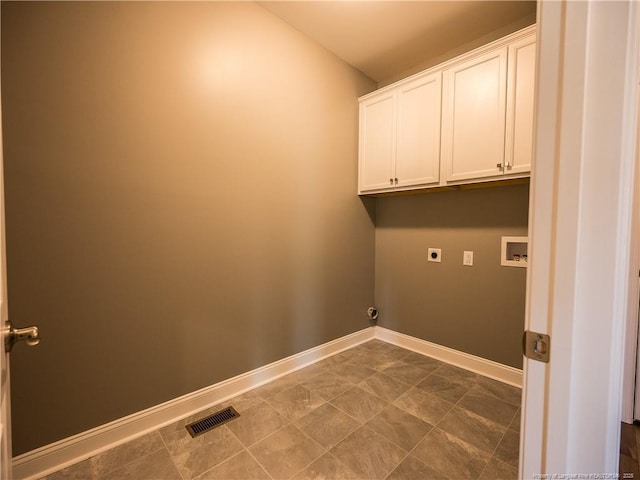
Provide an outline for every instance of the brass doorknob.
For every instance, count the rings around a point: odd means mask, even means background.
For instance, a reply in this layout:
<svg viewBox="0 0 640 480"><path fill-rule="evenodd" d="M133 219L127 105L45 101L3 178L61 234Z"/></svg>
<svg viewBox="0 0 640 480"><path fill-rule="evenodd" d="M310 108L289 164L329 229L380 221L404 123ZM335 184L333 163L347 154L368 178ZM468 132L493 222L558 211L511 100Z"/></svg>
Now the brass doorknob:
<svg viewBox="0 0 640 480"><path fill-rule="evenodd" d="M14 345L18 342L25 341L28 346L34 346L39 344L40 342L39 330L37 326L32 326L24 328L16 328L12 326L10 322L7 322L8 330L5 339L5 352L11 352Z"/></svg>

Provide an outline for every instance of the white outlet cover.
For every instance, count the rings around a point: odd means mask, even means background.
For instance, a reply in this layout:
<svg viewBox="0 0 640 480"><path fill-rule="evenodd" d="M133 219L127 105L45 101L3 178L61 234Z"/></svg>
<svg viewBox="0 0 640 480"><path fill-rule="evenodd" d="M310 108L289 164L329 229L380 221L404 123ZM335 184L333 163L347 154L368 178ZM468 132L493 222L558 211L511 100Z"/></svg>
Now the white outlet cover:
<svg viewBox="0 0 640 480"><path fill-rule="evenodd" d="M429 262L434 262L441 263L442 255L441 249L437 248L428 248L428 256L427 258Z"/></svg>
<svg viewBox="0 0 640 480"><path fill-rule="evenodd" d="M468 266L473 266L473 251L464 251L463 254L463 265Z"/></svg>

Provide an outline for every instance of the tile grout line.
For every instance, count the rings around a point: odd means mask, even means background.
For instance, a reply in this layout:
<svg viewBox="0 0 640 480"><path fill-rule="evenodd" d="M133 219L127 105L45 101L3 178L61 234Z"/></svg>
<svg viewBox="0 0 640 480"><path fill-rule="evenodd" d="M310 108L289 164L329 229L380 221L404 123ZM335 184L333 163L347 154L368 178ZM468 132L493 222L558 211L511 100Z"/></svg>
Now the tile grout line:
<svg viewBox="0 0 640 480"><path fill-rule="evenodd" d="M506 434L509 430L509 426L507 425L500 439L497 443L484 466L480 472L477 478L481 478L483 473L487 468L492 458L494 458L495 454ZM452 409L456 407L469 393L473 388L475 386L479 383L480 377L478 377L474 383L460 399L456 403ZM516 411L513 415L512 420L518 412ZM495 398L499 398L492 395L489 395ZM459 408L465 409L461 405ZM484 416L476 414L477 415L486 418ZM453 435L457 438L459 438L457 435ZM459 440L465 441L461 439Z"/></svg>
<svg viewBox="0 0 640 480"><path fill-rule="evenodd" d="M407 454L403 459L398 466L408 458L415 451L418 446L430 433L436 429L443 418L447 416L458 404L468 393L478 381L477 378L471 386L470 386L465 394L460 397L456 403L452 403L445 400L435 393L427 392L417 387L418 384L425 380L425 379L434 375L441 376L436 373L442 365L440 365L426 376L424 379L418 382L410 388L418 388L418 390L427 394L435 397L447 403L451 404L451 408L449 408L435 424L432 424L431 428L414 446ZM419 459L415 457L412 457L421 463L429 468L433 468L431 466L427 465ZM438 472L446 476L444 473L438 470L434 469ZM422 420L418 417L407 411L411 415ZM462 385L456 382L452 382L460 385ZM393 473L392 471L387 477ZM406 411L405 408L401 410ZM454 435L457 439L458 437Z"/></svg>
<svg viewBox="0 0 640 480"><path fill-rule="evenodd" d="M270 480L274 480L270 473L266 469L252 453L249 449L251 446L255 445L265 439L278 432L287 425L285 425L268 435L254 442L250 445L245 446L244 442L230 429L228 429L233 436L243 445L244 449L250 456L267 475ZM224 461L213 467L209 471L227 461L228 459ZM256 394L260 399L260 400L265 401L259 396L261 395ZM239 455L242 451L241 452L233 456Z"/></svg>
<svg viewBox="0 0 640 480"><path fill-rule="evenodd" d="M271 476L264 467L255 457L250 451L249 448L254 445L258 443L264 439L269 437L271 435L267 435L263 438L258 440L250 445L245 445L243 441L237 436L233 430L229 429L231 433L240 443L244 447L244 451L246 451L251 457L260 467L268 475L269 479L273 480ZM268 403L258 394L255 395L263 402ZM272 433L275 433L285 427L281 427L281 428ZM280 414L276 410L276 413ZM253 405L256 406L258 405ZM223 463L225 462L220 462Z"/></svg>
<svg viewBox="0 0 640 480"><path fill-rule="evenodd" d="M309 439L321 447L324 451L321 455L314 459L294 474L291 478L293 478L300 473L309 467L315 462L323 456L329 454L339 462L344 465L345 464L330 453L330 450L336 446L354 432L365 425L365 423L362 423L357 419L342 410L337 406L330 402L334 399L351 390L356 387L360 388L358 384L342 379L351 386L347 390L336 395L327 400L319 395L324 401L322 404L310 411L300 417L290 421L287 425L283 426L280 430L288 426L292 426L299 431ZM323 445L319 444L316 440L310 437L305 431L298 427L295 423L299 421L305 417L311 414L324 405L328 405L334 408L340 412L346 415L350 418L357 422L358 426L354 431L348 433L341 438L333 445L328 448ZM332 372L334 366L328 366L326 372L322 372L318 373L307 379L304 381L310 381L324 373L330 372L331 373L339 378L341 376ZM311 393L312 391L307 388L302 384L298 382L290 387L289 389L283 390L285 391L293 388L296 386L300 386ZM263 401L276 410L266 397L262 397ZM364 366L360 364L345 362L355 366ZM368 378L371 376L375 375L375 373L367 377ZM348 466L344 466L351 470ZM374 370L376 373L378 371ZM365 379L360 381L364 381ZM276 395L276 393L272 395Z"/></svg>
<svg viewBox="0 0 640 480"><path fill-rule="evenodd" d="M173 457L170 452L166 442L159 429L157 432L160 437L164 447L168 454L172 464L178 473L180 479L185 480L183 475L182 474L182 473L176 464Z"/></svg>
<svg viewBox="0 0 640 480"><path fill-rule="evenodd" d="M314 458L307 464L288 478L290 479L294 478L303 471L325 455L329 453L329 449L326 448L308 435L303 430L292 424L292 426L302 433L306 437L313 442L321 447L324 451L319 456Z"/></svg>
<svg viewBox="0 0 640 480"><path fill-rule="evenodd" d="M499 384L499 385L519 390L521 396L522 392L522 388L507 384L491 378L484 376L480 374L476 374L479 376L479 381L475 384L479 385L482 379L485 379ZM497 399L501 400L506 403L513 406L518 407L516 408L521 408L522 402L516 405L506 400L498 395L490 391L483 391L485 392L480 392Z"/></svg>
<svg viewBox="0 0 640 480"><path fill-rule="evenodd" d="M394 402L404 395L412 389L417 387L417 385L430 376L440 367L440 364L437 368L430 372L418 366L414 367L419 368L427 373L425 377L417 381L413 384L411 384L402 380L397 380L410 387L393 400L389 401L383 399L374 393L372 392L367 392L388 403L383 409L361 424L358 428L365 427L367 428L375 434L382 437L379 433L367 426L366 424L391 405L395 406ZM385 478L391 475L411 454L415 449L419 443L423 441L426 436L436 427L430 424L431 428L423 435L409 451L406 450L392 441L387 439L390 443L404 451L407 452L400 462L393 468ZM393 366L393 364L382 370L383 371L374 369L377 373L384 373L389 378L396 379L383 372ZM425 421L405 410L396 406L396 409L397 408L421 421ZM403 362L402 359L410 355L408 354L392 363L402 363L405 365L414 366ZM361 383L375 374L374 374L360 381ZM356 387L361 388L358 383ZM338 406L333 405L341 411ZM352 418L350 415L345 412L343 412ZM348 436L347 434L341 441Z"/></svg>
<svg viewBox="0 0 640 480"><path fill-rule="evenodd" d="M490 461L494 459L501 462L506 464L507 465L512 466L496 457L495 458L495 454L504 438L506 435L509 429L507 428L499 441L493 451L489 459L489 460L483 469L480 475L481 477L484 472L488 466Z"/></svg>
<svg viewBox="0 0 640 480"><path fill-rule="evenodd" d="M510 464L497 457L496 458L496 453L502 442L511 429L507 425L506 429L491 455L490 460L493 459L503 463L512 467L514 466ZM510 425L513 420L519 412L519 408L513 415L509 424ZM519 432L517 432L519 438L520 435ZM483 471L484 473L484 471L488 465L488 462L487 465ZM517 468L519 467L514 467Z"/></svg>
<svg viewBox="0 0 640 480"><path fill-rule="evenodd" d="M467 410L463 407L458 405L480 381L480 376L478 376L472 385L468 389L465 393L453 406L438 422L438 424L433 428L437 427L440 422L456 407L458 407ZM488 460L485 464L478 477L479 479L486 469L490 462L494 457L495 453L497 450L504 437L509 430L509 426L506 426L504 431L500 439L497 443L493 451L490 455ZM452 435L465 443L467 443L466 441L451 433L448 434ZM517 410L513 415L511 422L517 413ZM483 418L487 418L481 415L475 414ZM499 398L492 395L495 398ZM492 420L486 419L490 421ZM496 422L492 422L498 424Z"/></svg>
<svg viewBox="0 0 640 480"><path fill-rule="evenodd" d="M274 480L273 479L270 474L266 471L262 465L249 451L247 446L240 451L233 455L227 458L221 462L215 465L211 468L201 473L196 477L191 480L197 480L201 477L222 465L228 462L246 452L257 464L266 474L270 480Z"/></svg>
<svg viewBox="0 0 640 480"><path fill-rule="evenodd" d="M359 426L356 430L364 426L382 411L390 405L393 405L393 401L394 402L401 397L411 390L411 389L416 388L417 384L422 382L425 379L430 376L435 372L435 370L432 372L428 372L427 376L425 376L422 380L418 381L415 385L410 385L408 390L407 390L400 395L392 401L388 401L380 397L374 393L363 389L359 385L359 383L360 383L368 378L376 374L374 374L369 376L359 382L358 384L353 384L352 382L353 387L345 392L342 393L346 393L354 388L358 388L368 393L385 402L386 402L385 408L384 406L382 410L381 410L365 420L364 422L360 422L360 420L354 417L350 414L342 409L337 405L331 403L331 400L327 402L328 403L332 406L337 409L342 413L343 413L355 421L358 422ZM408 414L412 415L416 418L420 420L424 421L415 415L403 409L400 410L402 410ZM340 440L336 445L345 439L350 434L346 434L345 437ZM405 449L401 447L390 441L390 442L403 450ZM339 395L338 395L332 399L333 400L343 394L341 394ZM433 425L432 424L432 429L429 430L425 436L433 429ZM362 366L362 364L355 364L358 366ZM405 382L404 381L405 385L409 385L409 384ZM380 371L374 370L378 373L380 373ZM371 431L371 427L366 427L369 428ZM425 437L423 436L420 441ZM376 433L377 434L378 433L374 431L374 433ZM417 367L420 368L422 367ZM398 408L400 407L395 407Z"/></svg>
<svg viewBox="0 0 640 480"><path fill-rule="evenodd" d="M438 426L447 415L452 412L455 408L469 392L477 382L477 377L474 382L460 398L456 402L452 404L451 408L444 414L441 417L433 426L431 430L425 435L421 441L428 435L437 428L439 430L448 433L438 427ZM443 475L448 478L446 473L439 470L435 468L433 468L435 470ZM465 440L459 438L457 435L449 434L462 441L468 444ZM412 449L411 453L417 448L418 444ZM437 395L436 396L440 399L446 401ZM483 469L483 472L486 467L486 463ZM481 470L479 477L481 476L482 472ZM432 468L428 465L426 465L430 468ZM432 373L435 374L435 371Z"/></svg>
<svg viewBox="0 0 640 480"><path fill-rule="evenodd" d="M372 369L375 373L364 378L357 384L353 384L355 383L348 381L352 386L350 389L327 400L320 406L327 404L331 405L332 407L336 408L341 412L345 414L350 418L358 422L359 426L358 429L364 426L366 427L374 433L378 435L379 434L366 425L373 418L378 414L374 414L371 418L369 418L362 423L357 419L356 419L338 407L338 406L331 403L334 399L347 392L355 387L362 388L360 384L372 376L376 374L376 373L381 373L387 377L398 381L409 387L409 388L394 400L394 402L398 398L403 395L423 381L427 378L437 373L438 370L443 366L442 364L432 371L421 369L428 373L426 376L419 380L413 383L407 382L405 380L397 379L385 372L385 370L391 368L393 364L402 363L402 359L407 357L405 355L396 359L389 365L384 369L378 369L382 367ZM440 421L458 405L462 400L462 399L466 397L469 392L478 382L479 378L476 373L474 381L468 388L464 395L457 400L447 412L443 416L438 422L429 429L414 446L403 458L403 459L399 464L395 466L391 473L400 465L400 463L410 456L420 442L435 428ZM385 402L386 405L384 406L383 410L389 407L389 405L393 405L393 401L389 401L377 395L373 392L367 392L373 395L377 398ZM300 418L289 421L288 425L292 425L295 427L294 423L316 410L317 409L313 409L312 411L307 413ZM348 363L354 366L361 366L367 368L367 366L357 362L349 360ZM297 385L299 385L306 389L306 387L298 382L294 383L288 388L282 391L285 391L295 387ZM318 373L307 379L304 381L308 381L320 375L325 372L321 372L323 373ZM270 403L266 397L260 397L270 406L275 409L271 403ZM338 441L336 445L338 444L351 434L351 432ZM301 471L309 466L318 459L317 458L310 462L307 466L300 470ZM391 441L390 442L394 445L403 450L405 449L398 445ZM335 445L327 450L326 448L325 454L328 453L330 454L330 449L336 446ZM331 371L334 366L328 366L327 371ZM402 410L411 415L415 417L413 414L402 409ZM370 353L375 353L375 349L369 349L373 351ZM308 437L304 431L301 432ZM421 420L418 416L417 419ZM408 363L403 365L409 365ZM498 398L495 395L494 398ZM420 366L416 368L421 368ZM458 383L457 381L453 383ZM318 457L319 459L322 455ZM486 468L487 463L484 468ZM337 376L340 377L340 375ZM515 418L515 412L514 415ZM505 431L506 434L506 428ZM395 365L398 366L400 365ZM324 396L323 399L324 401ZM464 407L459 407L462 408ZM513 421L513 416L512 419ZM504 432L503 435L504 437Z"/></svg>
<svg viewBox="0 0 640 480"><path fill-rule="evenodd" d="M325 401L324 403L313 409L309 412L301 417L291 420L280 413L276 407L265 398L261 399L270 407L287 422L282 428L292 424L300 418L302 418L308 414L314 411L325 403L328 403ZM296 384L291 387L287 389L272 395L276 395L285 392L294 388L297 386L303 386Z"/></svg>
<svg viewBox="0 0 640 480"><path fill-rule="evenodd" d="M352 382L347 382L352 385L352 388L340 394L336 395L329 400L327 400L325 404L329 404L334 408L351 418L358 423L358 427L353 431L346 434L333 445L326 449L325 453L323 455L329 454L334 458L340 463L344 465L350 470L352 470L341 461L331 454L331 450L343 441L350 435L361 428L366 428L375 435L380 437L384 439L385 438L366 424L369 422L387 408L392 405L394 401L405 393L409 390L415 387L422 379L412 384L403 380L398 379L398 381L409 387L407 390L393 400L389 401L377 395L373 392L368 391L363 389L377 398L385 402L386 404L381 411L373 415L362 423L357 419L356 419L332 403L330 401L336 398L350 390L351 390L355 387L362 389L360 384L378 373L380 373L393 380L397 380L395 378L385 373L385 370L392 367L394 364L402 362L402 358L408 356L408 354L395 360L384 370L379 370L375 368L372 369L375 373L366 377L356 384ZM297 475L303 471L320 458L322 457L322 455L315 459L302 469L295 474ZM403 458L389 473L389 475L406 459L409 454L408 452ZM397 447L406 452L404 448L392 441L388 439L385 440L389 441L393 445ZM346 362L354 366L364 366L364 365L356 363ZM430 432L433 427L423 436L421 438L414 447ZM418 420L422 420L416 417L408 412L404 412L413 416ZM305 431L301 430L303 434L307 436ZM420 368L419 366L415 368ZM311 413L310 411L307 415ZM426 372L426 370L422 369L423 370ZM429 376L430 374L426 375Z"/></svg>
<svg viewBox="0 0 640 480"><path fill-rule="evenodd" d="M162 442L162 446L152 451L147 453L121 465L116 468L106 471L101 474L96 476L96 480L100 480L105 477L134 463L139 460L147 457L164 449L171 459L171 456L168 451L164 443L164 441L158 430L153 432L156 432L160 438ZM115 447L111 449L94 456L87 459L89 461L95 458L97 458L109 452L114 450L119 447ZM119 446L128 444L125 443ZM151 431L148 435L152 433Z"/></svg>
<svg viewBox="0 0 640 480"><path fill-rule="evenodd" d="M331 401L327 403L329 403L340 412L346 415L350 418L357 422L358 422L359 426L363 426L365 424L361 422L361 421L342 409L338 405L332 404ZM344 392L345 394L350 391L354 388L361 388L356 385L354 387ZM365 422L367 421L371 419L367 419ZM333 399L335 400L338 396Z"/></svg>
<svg viewBox="0 0 640 480"><path fill-rule="evenodd" d="M221 465L231 460L239 455L245 451L246 451L246 448L243 448L243 449L220 462L207 470L203 472L202 472L192 479L190 480L197 480L201 477L205 475L206 473L210 472Z"/></svg>
<svg viewBox="0 0 640 480"><path fill-rule="evenodd" d="M248 450L255 445L260 442L270 437L281 430L287 426L291 423L263 399L260 399L268 405L271 408L276 412L276 414L285 420L284 424L273 431L269 433L255 441L247 445L230 429L229 429L244 447L244 448Z"/></svg>
<svg viewBox="0 0 640 480"><path fill-rule="evenodd" d="M420 443L436 428L433 424L430 429L425 434L407 453L405 456L398 464L385 478L388 478L406 459L410 457ZM434 469L428 465L427 465L419 459L415 457L411 457L413 458L429 468L431 468L439 473L443 473L438 470Z"/></svg>
<svg viewBox="0 0 640 480"><path fill-rule="evenodd" d="M275 480L262 464L259 461L250 451L248 447L245 450L250 456L265 473L270 480Z"/></svg>

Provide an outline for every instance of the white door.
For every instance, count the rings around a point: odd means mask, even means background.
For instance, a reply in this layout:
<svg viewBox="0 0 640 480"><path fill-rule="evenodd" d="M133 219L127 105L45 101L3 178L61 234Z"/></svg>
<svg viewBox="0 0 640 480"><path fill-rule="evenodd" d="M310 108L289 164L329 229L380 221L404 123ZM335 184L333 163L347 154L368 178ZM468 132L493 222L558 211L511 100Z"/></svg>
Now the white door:
<svg viewBox="0 0 640 480"><path fill-rule="evenodd" d="M507 62L507 48L504 47L448 68L443 75L443 98L442 147L443 166L446 181L455 181L503 175L506 100Z"/></svg>

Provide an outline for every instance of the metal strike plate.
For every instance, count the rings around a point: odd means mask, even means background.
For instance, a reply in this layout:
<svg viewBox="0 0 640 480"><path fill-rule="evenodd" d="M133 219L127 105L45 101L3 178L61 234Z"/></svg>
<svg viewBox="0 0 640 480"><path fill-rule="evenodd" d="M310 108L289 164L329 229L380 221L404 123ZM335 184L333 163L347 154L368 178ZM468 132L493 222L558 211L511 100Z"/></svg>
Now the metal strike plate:
<svg viewBox="0 0 640 480"><path fill-rule="evenodd" d="M526 357L535 360L546 363L549 363L550 349L550 336L548 335L529 331L525 331L523 335L523 352Z"/></svg>

